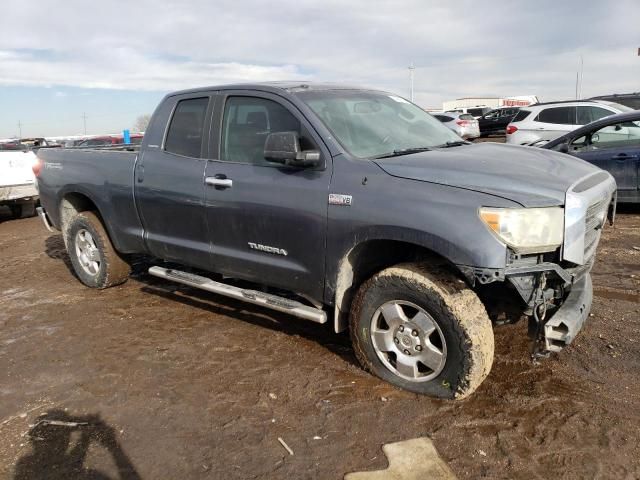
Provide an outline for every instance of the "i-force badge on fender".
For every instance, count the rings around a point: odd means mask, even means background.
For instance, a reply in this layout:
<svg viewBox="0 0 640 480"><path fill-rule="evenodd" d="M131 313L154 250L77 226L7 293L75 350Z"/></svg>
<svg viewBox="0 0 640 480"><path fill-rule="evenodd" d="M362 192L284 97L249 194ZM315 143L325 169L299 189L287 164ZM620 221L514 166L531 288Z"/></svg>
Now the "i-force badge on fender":
<svg viewBox="0 0 640 480"><path fill-rule="evenodd" d="M352 205L352 195L338 194L330 193L328 199L329 205L350 206Z"/></svg>

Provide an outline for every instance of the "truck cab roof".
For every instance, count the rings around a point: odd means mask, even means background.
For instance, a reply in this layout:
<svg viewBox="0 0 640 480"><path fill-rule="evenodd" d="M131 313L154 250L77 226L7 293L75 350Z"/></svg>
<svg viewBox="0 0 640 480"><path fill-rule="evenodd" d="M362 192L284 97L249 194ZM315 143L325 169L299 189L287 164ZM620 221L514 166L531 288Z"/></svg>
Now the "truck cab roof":
<svg viewBox="0 0 640 480"><path fill-rule="evenodd" d="M193 88L172 92L167 96L172 96L203 92L207 92L219 90L250 90L269 91L275 93L283 91L290 93L305 91L347 90L374 91L378 91L378 89L335 83L325 82L273 81L271 82L244 83Z"/></svg>

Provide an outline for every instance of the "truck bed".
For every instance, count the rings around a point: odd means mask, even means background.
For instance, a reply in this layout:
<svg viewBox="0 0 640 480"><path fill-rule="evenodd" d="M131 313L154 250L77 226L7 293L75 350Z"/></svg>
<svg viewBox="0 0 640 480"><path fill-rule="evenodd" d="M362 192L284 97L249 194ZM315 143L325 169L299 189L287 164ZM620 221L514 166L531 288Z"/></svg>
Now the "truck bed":
<svg viewBox="0 0 640 480"><path fill-rule="evenodd" d="M45 173L39 176L38 183L42 204L45 208L53 226L59 229L61 224L61 207L63 199L68 198L67 192L75 192L73 199L79 198L79 201L89 201L98 207L108 230L118 249L123 253L130 251L139 251L142 244L142 227L135 208L133 181L136 162L138 155L137 149L121 146L104 148L40 149L38 155Z"/></svg>

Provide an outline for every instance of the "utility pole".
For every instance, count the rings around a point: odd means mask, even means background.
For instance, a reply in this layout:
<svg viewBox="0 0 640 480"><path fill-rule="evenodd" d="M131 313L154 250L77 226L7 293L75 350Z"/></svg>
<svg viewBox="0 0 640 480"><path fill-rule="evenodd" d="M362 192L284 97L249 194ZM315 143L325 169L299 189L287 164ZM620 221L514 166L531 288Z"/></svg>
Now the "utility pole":
<svg viewBox="0 0 640 480"><path fill-rule="evenodd" d="M83 112L82 119L83 117L84 127L84 133L86 136L87 132L86 121L87 119L86 112Z"/></svg>
<svg viewBox="0 0 640 480"><path fill-rule="evenodd" d="M410 99L412 103L414 100L414 72L415 68L413 62L412 62L408 68L410 73Z"/></svg>
<svg viewBox="0 0 640 480"><path fill-rule="evenodd" d="M582 58L582 54L580 54L580 67L576 73L576 100L580 100L582 97L582 75L584 72L584 59Z"/></svg>
<svg viewBox="0 0 640 480"><path fill-rule="evenodd" d="M580 80L579 99L583 98L582 97L583 81L583 56L581 53L580 58Z"/></svg>
<svg viewBox="0 0 640 480"><path fill-rule="evenodd" d="M20 120L19 119L17 126L18 124L19 132L19 137L22 138L22 125Z"/></svg>
<svg viewBox="0 0 640 480"><path fill-rule="evenodd" d="M583 56L581 53L580 58L580 64L579 69L576 73L576 79L575 94L576 100L577 100L581 99L582 95L582 91L583 71Z"/></svg>

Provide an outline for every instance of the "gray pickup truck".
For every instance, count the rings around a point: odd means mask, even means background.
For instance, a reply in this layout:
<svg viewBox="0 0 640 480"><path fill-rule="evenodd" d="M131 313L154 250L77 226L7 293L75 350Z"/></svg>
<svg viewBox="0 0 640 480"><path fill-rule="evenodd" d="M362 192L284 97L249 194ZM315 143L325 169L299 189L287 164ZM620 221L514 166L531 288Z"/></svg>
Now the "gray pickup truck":
<svg viewBox="0 0 640 480"><path fill-rule="evenodd" d="M203 88L168 94L156 109L139 150L40 149L37 170L44 223L61 231L77 277L87 286L104 289L128 279L130 254L144 254L159 261L148 270L153 275L321 323L330 322L337 333L349 329L356 356L365 368L396 386L435 397L462 398L473 392L490 373L494 350L492 321L514 321L528 317L533 353L538 356L559 351L573 340L588 316L592 299L590 272L603 225L615 215L615 182L609 174L585 162L560 153L525 147L464 142L432 116L403 98L384 92L336 85L275 83Z"/></svg>

